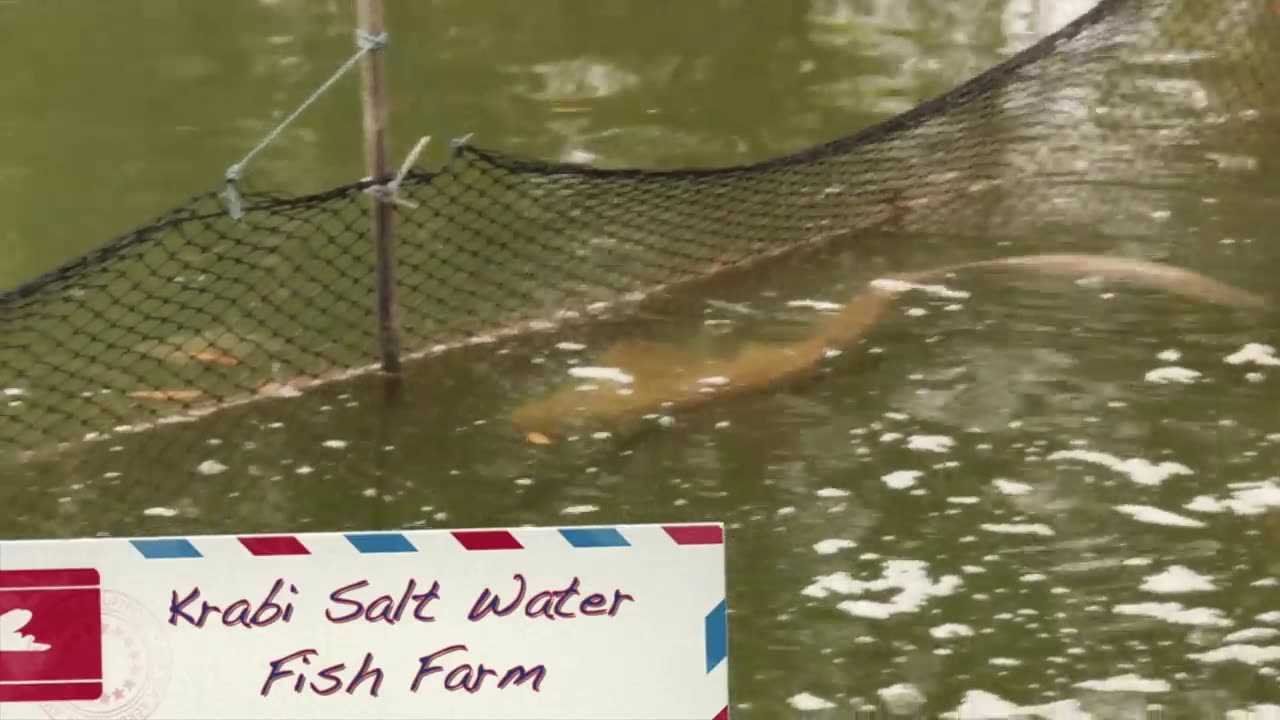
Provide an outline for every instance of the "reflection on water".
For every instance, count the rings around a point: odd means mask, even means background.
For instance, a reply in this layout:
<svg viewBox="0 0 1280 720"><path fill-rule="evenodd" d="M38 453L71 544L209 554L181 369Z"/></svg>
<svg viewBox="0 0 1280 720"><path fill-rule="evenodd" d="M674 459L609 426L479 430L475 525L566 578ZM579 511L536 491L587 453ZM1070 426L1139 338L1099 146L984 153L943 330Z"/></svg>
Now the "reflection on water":
<svg viewBox="0 0 1280 720"><path fill-rule="evenodd" d="M647 337L703 354L729 352L754 339L793 338L880 273L993 256L981 223L1008 223L1018 254L1077 247L1175 262L1273 296L1274 152L1275 96L1242 110L1202 53L1167 54L1092 94L1063 92L1032 108L1009 93L991 122L1039 149L1022 155L986 138L934 162L939 173L967 158L999 158L1001 189L951 236L900 234L700 290L624 322L572 328L461 351L409 367L404 398L388 407L375 377L228 410L217 423L161 426L145 439L167 449L158 459L128 435L92 442L52 460L4 468L0 491L6 537L723 520L729 527L734 717L849 717L856 707L972 717L1142 717L1151 703L1179 708L1178 717L1264 717L1280 703L1280 475L1279 339L1269 319L1085 279L956 277L943 293L913 292L861 343L824 358L816 377L687 413L655 413L632 432L588 425L548 445L531 444L505 421L513 408L564 383L620 338ZM391 3L397 138L476 134L487 145L604 166L738 163L809 145L883 118L968 77L1074 18L1089 2L828 0L763 5L564 2L536 4ZM37 0L0 5L0 28L26 28L0 47L14 69L28 66L32 41L67 60L39 76L18 70L0 78L0 97L28 111L0 113L1 284L11 285L220 180L221 172L349 53L350 21L342 3L243 1L176 13L165 3L127 0L60 14ZM300 190L350 179L361 161L353 97L328 97L256 166L258 184ZM77 26L115 29L111 50L71 44ZM5 411L23 413L21 383L3 378ZM1051 221L1010 210L1034 202ZM146 28L121 7L147 13Z"/></svg>
<svg viewBox="0 0 1280 720"><path fill-rule="evenodd" d="M1003 53L1012 54L1018 52L1084 14L1096 4L1091 0L1008 0L1002 5L1001 24L1007 42L1001 49Z"/></svg>
<svg viewBox="0 0 1280 720"><path fill-rule="evenodd" d="M541 63L528 68L516 68L516 72L526 72L539 79L536 85L516 86L515 91L537 100L552 102L568 102L601 98L614 95L636 85L641 80L634 74L607 63L583 58L558 62Z"/></svg>

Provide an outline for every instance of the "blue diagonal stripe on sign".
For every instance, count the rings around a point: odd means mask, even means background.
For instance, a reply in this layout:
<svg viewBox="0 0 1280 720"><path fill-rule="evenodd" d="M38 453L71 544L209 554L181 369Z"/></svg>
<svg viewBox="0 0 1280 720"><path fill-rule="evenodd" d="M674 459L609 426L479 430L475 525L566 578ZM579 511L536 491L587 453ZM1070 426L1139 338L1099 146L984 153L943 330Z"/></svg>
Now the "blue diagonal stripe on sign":
<svg viewBox="0 0 1280 720"><path fill-rule="evenodd" d="M722 600L717 606L706 615L705 624L706 668L708 673L715 669L727 656L727 607L726 600Z"/></svg>
<svg viewBox="0 0 1280 720"><path fill-rule="evenodd" d="M615 528L566 528L558 531L573 547L583 548L594 547L623 547L631 545L622 534Z"/></svg>
<svg viewBox="0 0 1280 720"><path fill-rule="evenodd" d="M135 539L129 541L146 559L198 558L203 557L191 542L183 538L174 538L170 539Z"/></svg>
<svg viewBox="0 0 1280 720"><path fill-rule="evenodd" d="M344 535L359 553L388 553L414 552L418 550L405 535L398 533L352 533Z"/></svg>

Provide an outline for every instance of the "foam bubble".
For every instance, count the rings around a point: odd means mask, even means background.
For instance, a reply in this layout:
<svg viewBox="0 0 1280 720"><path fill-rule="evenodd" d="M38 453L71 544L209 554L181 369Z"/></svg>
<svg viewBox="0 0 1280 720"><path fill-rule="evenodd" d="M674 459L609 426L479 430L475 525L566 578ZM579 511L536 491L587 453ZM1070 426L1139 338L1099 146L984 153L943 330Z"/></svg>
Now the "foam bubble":
<svg viewBox="0 0 1280 720"><path fill-rule="evenodd" d="M1115 506L1116 510L1127 515L1140 522L1173 527L1199 528L1206 526L1203 522L1154 507L1145 505L1137 505L1127 504Z"/></svg>

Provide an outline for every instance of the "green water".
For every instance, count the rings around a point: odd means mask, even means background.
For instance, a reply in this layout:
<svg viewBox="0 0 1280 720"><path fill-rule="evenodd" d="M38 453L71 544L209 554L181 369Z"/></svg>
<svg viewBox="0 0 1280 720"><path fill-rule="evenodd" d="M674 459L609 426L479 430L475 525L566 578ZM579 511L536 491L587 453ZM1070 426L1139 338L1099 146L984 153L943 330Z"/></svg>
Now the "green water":
<svg viewBox="0 0 1280 720"><path fill-rule="evenodd" d="M1172 707L1166 716L1217 717L1254 703L1280 703L1279 483L1280 389L1272 363L1227 361L1250 343L1280 345L1273 319L1065 277L1011 282L979 275L959 282L972 301L913 293L858 351L832 358L811 381L723 403L623 437L588 427L550 446L528 445L503 416L619 333L618 328L580 328L469 349L409 366L402 401L387 409L375 377L227 411L215 425L174 425L155 431L149 447L168 447L161 462L129 438L70 453L55 462L2 468L0 535L27 537L723 520L729 527L730 655L735 718L849 717L848 703L904 682L917 688L932 714L956 708L967 691L983 690L1024 706L1077 698L1103 717L1140 717L1147 702ZM1083 10L1088 3L932 0L656 3L635 1L389 2L393 154L398 158L423 134L437 138L424 162L439 163L448 139L471 133L482 146L606 166L680 167L756 160L809 146L894 114L977 73ZM12 287L219 183L224 171L351 52L350 3L321 0L193 2L0 0L0 287ZM714 345L723 332L784 337L816 314L787 300L844 301L870 271L990 255L981 238L931 235L775 264L767 273L713 287L716 298L747 306L749 314L696 297L634 321L626 331L654 336L701 327L690 343ZM1275 138L1266 134L1227 166L1247 168L1199 197L1155 194L1149 227L1108 249L1172 258L1274 298ZM253 185L301 193L352 180L363 173L355 76L340 84L248 169ZM1168 684L1146 697L1076 685L1127 674ZM1055 228L1032 228L1019 252L1052 252L1078 239ZM869 583L898 568L908 580L842 595L839 572ZM1144 522L1125 511L1149 505L1195 521L1188 526ZM1224 644L1261 647L1254 662L1212 660ZM1199 372L1196 383L1158 382L1173 366ZM817 697L839 709L801 709Z"/></svg>

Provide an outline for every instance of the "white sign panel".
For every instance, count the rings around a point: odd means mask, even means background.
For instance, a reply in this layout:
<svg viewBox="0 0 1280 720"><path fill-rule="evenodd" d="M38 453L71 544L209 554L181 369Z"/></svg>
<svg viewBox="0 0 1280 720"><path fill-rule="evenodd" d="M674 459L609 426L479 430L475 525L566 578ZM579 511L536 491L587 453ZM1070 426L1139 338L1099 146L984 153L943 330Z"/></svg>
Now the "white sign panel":
<svg viewBox="0 0 1280 720"><path fill-rule="evenodd" d="M0 715L4 720L146 718L173 720L253 718L441 718L489 720L727 720L728 686L723 526L719 525L628 526L126 539L91 539L0 542Z"/></svg>

